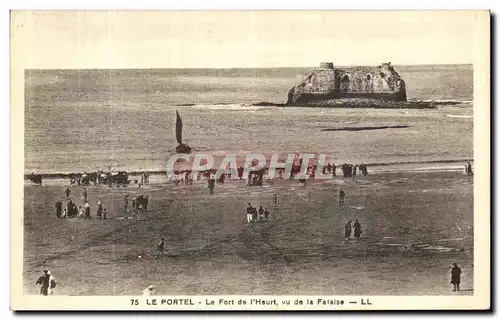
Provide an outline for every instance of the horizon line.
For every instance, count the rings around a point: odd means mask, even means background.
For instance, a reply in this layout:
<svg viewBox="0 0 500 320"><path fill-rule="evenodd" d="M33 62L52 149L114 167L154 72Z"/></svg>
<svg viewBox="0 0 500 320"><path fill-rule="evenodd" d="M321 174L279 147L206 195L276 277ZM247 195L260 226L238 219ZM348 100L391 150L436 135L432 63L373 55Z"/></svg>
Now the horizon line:
<svg viewBox="0 0 500 320"><path fill-rule="evenodd" d="M320 68L317 64L316 66L275 66L277 67L269 66L256 66L252 67L248 66L234 67L129 67L107 68L28 68L24 71L33 70L157 70L180 69L186 70L205 69L207 70L212 69L225 69L229 70L234 69L287 69L310 68ZM395 64L391 63L392 67L411 66L465 66L469 65L473 66L473 63L436 63L414 64ZM354 64L350 65L335 65L335 67L343 68L344 67L373 66L380 66L381 64L376 65L370 64Z"/></svg>

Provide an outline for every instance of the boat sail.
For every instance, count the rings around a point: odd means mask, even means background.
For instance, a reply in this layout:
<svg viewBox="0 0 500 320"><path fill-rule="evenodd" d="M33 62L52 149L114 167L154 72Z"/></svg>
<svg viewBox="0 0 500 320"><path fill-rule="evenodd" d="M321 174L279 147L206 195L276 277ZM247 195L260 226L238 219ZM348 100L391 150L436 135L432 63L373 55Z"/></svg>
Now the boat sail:
<svg viewBox="0 0 500 320"><path fill-rule="evenodd" d="M182 135L183 123L181 118L178 112L178 110L176 110L176 139L179 145L176 148L176 152L181 153L190 153L192 148L182 142Z"/></svg>
<svg viewBox="0 0 500 320"><path fill-rule="evenodd" d="M176 137L177 141L181 146L182 144L182 131L183 125L182 120L177 110L176 111L176 117L177 115L176 122Z"/></svg>

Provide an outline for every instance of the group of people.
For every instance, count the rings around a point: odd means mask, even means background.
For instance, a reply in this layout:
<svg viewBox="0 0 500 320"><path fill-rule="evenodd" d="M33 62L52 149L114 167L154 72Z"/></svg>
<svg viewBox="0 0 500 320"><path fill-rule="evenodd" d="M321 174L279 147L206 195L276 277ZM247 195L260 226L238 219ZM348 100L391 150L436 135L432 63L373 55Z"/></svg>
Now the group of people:
<svg viewBox="0 0 500 320"><path fill-rule="evenodd" d="M251 203L248 203L248 207L246 208L247 220L248 223L252 222L263 221L269 221L269 217L270 213L267 207L265 209L261 206L260 205L258 211L257 208L252 206Z"/></svg>
<svg viewBox="0 0 500 320"><path fill-rule="evenodd" d="M113 184L126 185L130 183L130 181L128 178L128 174L126 171L110 172L98 171L91 172L77 173L78 174L73 173L69 175L71 185L87 185L94 184L92 185L107 184Z"/></svg>
<svg viewBox="0 0 500 320"><path fill-rule="evenodd" d="M352 220L350 220L346 223L345 228L345 239L348 240L351 238L351 235L354 230L354 237L355 239L359 239L362 233L362 230L361 225L358 220L355 220L354 224L352 224Z"/></svg>
<svg viewBox="0 0 500 320"><path fill-rule="evenodd" d="M84 188L82 194L84 205L78 207L70 198L71 191L68 186L64 192L66 196L67 203L66 208L62 209L62 202L58 200L55 204L56 210L56 216L59 218L72 218L76 217L86 219L91 219L91 207L88 201L88 189ZM101 219L107 219L107 211L102 202L98 200L97 205L97 210L96 215Z"/></svg>
<svg viewBox="0 0 500 320"><path fill-rule="evenodd" d="M342 172L344 177L349 178L350 178L357 175L357 171L359 168L360 173L364 175L365 177L368 173L367 166L363 163L359 165L353 165L348 163L344 163L341 167Z"/></svg>
<svg viewBox="0 0 500 320"><path fill-rule="evenodd" d="M129 212L143 212L148 210L149 198L148 194L147 196L142 195L142 194L132 199L132 203L129 207L129 196L128 194L124 196L123 205L124 211Z"/></svg>

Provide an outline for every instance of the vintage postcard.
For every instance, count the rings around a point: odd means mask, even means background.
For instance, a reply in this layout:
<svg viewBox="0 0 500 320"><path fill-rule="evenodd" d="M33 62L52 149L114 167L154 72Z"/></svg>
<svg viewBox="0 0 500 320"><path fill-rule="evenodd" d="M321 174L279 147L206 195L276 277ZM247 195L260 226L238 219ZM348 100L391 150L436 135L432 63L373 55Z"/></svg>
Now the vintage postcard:
<svg viewBox="0 0 500 320"><path fill-rule="evenodd" d="M11 178L11 308L17 310L260 310L481 310L490 309L490 11L11 11Z"/></svg>

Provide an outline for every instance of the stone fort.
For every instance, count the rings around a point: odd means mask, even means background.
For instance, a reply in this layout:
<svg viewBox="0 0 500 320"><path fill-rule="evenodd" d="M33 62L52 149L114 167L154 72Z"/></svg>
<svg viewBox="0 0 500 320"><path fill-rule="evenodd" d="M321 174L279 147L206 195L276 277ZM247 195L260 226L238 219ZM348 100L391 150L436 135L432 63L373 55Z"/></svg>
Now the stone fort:
<svg viewBox="0 0 500 320"><path fill-rule="evenodd" d="M380 66L361 66L346 68L337 68L330 62L322 62L318 68L313 70L307 74L303 80L289 91L287 105L328 104L328 100L335 100L344 99L356 101L369 99L371 100L394 101L407 101L405 83L401 76L396 72L390 62L381 64Z"/></svg>

